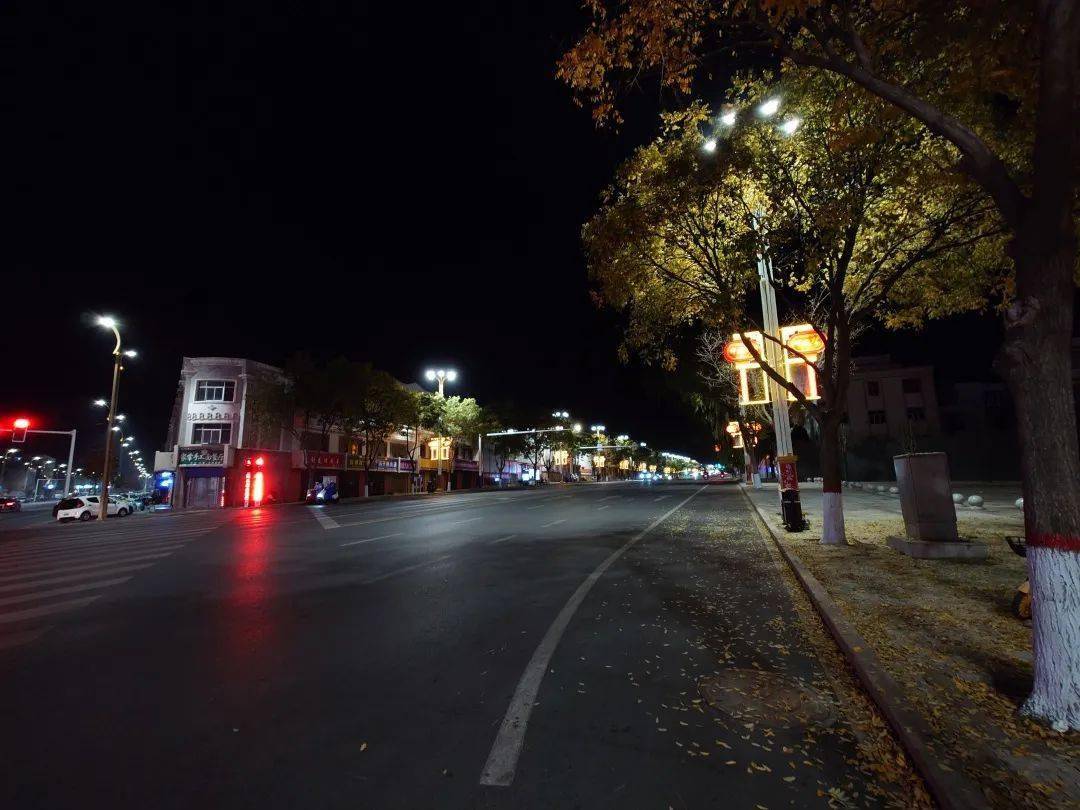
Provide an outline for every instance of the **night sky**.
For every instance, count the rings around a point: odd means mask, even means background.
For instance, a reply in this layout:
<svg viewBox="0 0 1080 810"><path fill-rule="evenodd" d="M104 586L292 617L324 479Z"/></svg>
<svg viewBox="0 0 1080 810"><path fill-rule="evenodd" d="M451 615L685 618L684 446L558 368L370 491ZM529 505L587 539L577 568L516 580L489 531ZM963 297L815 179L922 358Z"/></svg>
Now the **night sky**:
<svg viewBox="0 0 1080 810"><path fill-rule="evenodd" d="M653 370L618 365L619 318L590 303L578 232L619 161L653 134L660 99L647 84L634 100L622 133L599 132L554 76L554 62L586 21L576 2L387 5L350 2L188 4L17 1L6 6L2 52L7 176L16 206L5 240L4 372L0 419L28 412L39 426L97 431L90 400L109 394L111 336L91 324L95 313L110 313L122 321L126 345L141 351L126 371L120 400L144 452L163 445L182 355L241 356L278 364L295 350L367 360L409 382L430 365L454 366L461 375L453 393L560 409L667 450L707 457L713 440L681 403L671 380ZM868 337L867 348L926 363L945 339L958 353L939 362L946 376L986 377L998 327L992 316L937 325L927 335Z"/></svg>

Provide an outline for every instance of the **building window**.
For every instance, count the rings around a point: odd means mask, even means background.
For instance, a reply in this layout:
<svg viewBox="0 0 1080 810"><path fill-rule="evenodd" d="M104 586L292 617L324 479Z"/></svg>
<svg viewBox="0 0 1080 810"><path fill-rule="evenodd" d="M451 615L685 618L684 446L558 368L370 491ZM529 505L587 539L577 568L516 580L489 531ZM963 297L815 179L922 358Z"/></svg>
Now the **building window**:
<svg viewBox="0 0 1080 810"><path fill-rule="evenodd" d="M906 409L907 419L912 422L924 422L926 418L925 409L922 407L909 407Z"/></svg>
<svg viewBox="0 0 1080 810"><path fill-rule="evenodd" d="M921 380L918 378L904 378L902 381L902 390L904 394L916 394L921 392Z"/></svg>
<svg viewBox="0 0 1080 810"><path fill-rule="evenodd" d="M230 443L231 437L231 424L211 423L194 423L192 429L192 436L191 443L195 445L202 444L226 444Z"/></svg>
<svg viewBox="0 0 1080 810"><path fill-rule="evenodd" d="M868 423L871 425L882 425L886 424L886 412L883 410L870 410L868 413Z"/></svg>
<svg viewBox="0 0 1080 810"><path fill-rule="evenodd" d="M877 381L866 381L866 390L867 396L874 397L880 396L880 383Z"/></svg>
<svg viewBox="0 0 1080 810"><path fill-rule="evenodd" d="M194 402L230 402L234 401L235 382L222 380L198 380L196 384Z"/></svg>

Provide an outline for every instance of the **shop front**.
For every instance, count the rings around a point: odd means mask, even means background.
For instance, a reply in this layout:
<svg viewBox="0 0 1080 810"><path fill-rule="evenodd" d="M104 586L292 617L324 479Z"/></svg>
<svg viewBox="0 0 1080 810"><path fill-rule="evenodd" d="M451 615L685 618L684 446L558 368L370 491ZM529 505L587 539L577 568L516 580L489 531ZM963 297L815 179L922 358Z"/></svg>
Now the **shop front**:
<svg viewBox="0 0 1080 810"><path fill-rule="evenodd" d="M226 469L232 464L232 449L229 445L217 444L206 445L180 446L177 450L177 480L174 492L174 506L181 508L208 508L225 506Z"/></svg>
<svg viewBox="0 0 1080 810"><path fill-rule="evenodd" d="M301 450L303 471L299 496L302 501L309 487L320 482L324 487L332 483L337 489L340 497L356 497L359 491L359 474L354 471L346 471L346 457L344 453Z"/></svg>
<svg viewBox="0 0 1080 810"><path fill-rule="evenodd" d="M371 496L389 494L406 494L412 491L416 466L412 459L396 457L380 457L372 460L367 482L368 486L367 494ZM364 459L359 455L350 454L347 458L347 470L359 474L359 495L363 495L364 479Z"/></svg>
<svg viewBox="0 0 1080 810"><path fill-rule="evenodd" d="M455 459L453 463L453 471L452 475L455 489L464 489L473 488L478 485L478 462L474 460L462 459Z"/></svg>

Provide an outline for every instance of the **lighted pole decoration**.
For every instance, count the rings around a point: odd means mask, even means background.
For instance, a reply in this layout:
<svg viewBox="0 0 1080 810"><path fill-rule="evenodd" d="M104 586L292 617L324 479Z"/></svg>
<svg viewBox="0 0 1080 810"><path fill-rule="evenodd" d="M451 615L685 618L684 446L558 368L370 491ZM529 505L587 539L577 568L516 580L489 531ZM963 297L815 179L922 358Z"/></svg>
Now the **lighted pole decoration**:
<svg viewBox="0 0 1080 810"><path fill-rule="evenodd" d="M808 399L818 399L816 368L813 364L824 349L824 342L818 330L808 323L776 328L775 298L772 283L766 277L762 282L763 308L765 315L766 335L759 331L736 332L724 349L724 357L738 372L740 391L739 406L771 403L776 438L781 506L786 528L793 531L801 530L805 525L799 498L796 462L791 443L788 401L796 399L775 378L766 373L762 363L800 389ZM766 290L772 303L771 316L765 302Z"/></svg>

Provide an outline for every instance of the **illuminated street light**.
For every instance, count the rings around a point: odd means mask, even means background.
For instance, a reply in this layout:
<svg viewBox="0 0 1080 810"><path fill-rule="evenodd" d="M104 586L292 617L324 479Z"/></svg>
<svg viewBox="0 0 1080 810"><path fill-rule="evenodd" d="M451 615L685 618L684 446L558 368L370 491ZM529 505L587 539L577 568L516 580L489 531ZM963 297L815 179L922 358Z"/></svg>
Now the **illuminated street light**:
<svg viewBox="0 0 1080 810"><path fill-rule="evenodd" d="M714 152L717 148L718 143L715 138L711 138L706 140L703 147L705 151L710 153Z"/></svg>
<svg viewBox="0 0 1080 810"><path fill-rule="evenodd" d="M793 117L783 122L780 126L781 131L786 135L790 136L798 129L802 122L798 117Z"/></svg>
<svg viewBox="0 0 1080 810"><path fill-rule="evenodd" d="M737 119L737 112L733 109L724 113L720 118L721 121L724 125L729 127L734 125Z"/></svg>
<svg viewBox="0 0 1080 810"><path fill-rule="evenodd" d="M771 117L779 110L780 102L779 98L774 98L764 101L758 108L758 113L763 117Z"/></svg>
<svg viewBox="0 0 1080 810"><path fill-rule="evenodd" d="M440 397L444 396L444 385L447 381L452 382L456 380L457 374L456 370L436 369L428 369L425 373L426 379L430 381L437 381L438 385L438 393Z"/></svg>
<svg viewBox="0 0 1080 810"><path fill-rule="evenodd" d="M104 399L99 398L99 399L94 400L93 404L98 407L108 407L108 402Z"/></svg>
<svg viewBox="0 0 1080 810"><path fill-rule="evenodd" d="M114 362L111 396L108 402L109 411L108 415L102 481L99 520L104 521L108 513L110 458L112 447L111 433L121 431L115 423L123 420L125 416L116 414L120 373L123 369L122 361L124 357L136 357L136 352L130 349L122 351L122 343L117 321L113 317L104 315L97 318L97 324L102 327L111 330L116 340L112 353ZM103 400L98 400L94 403L100 406Z"/></svg>

